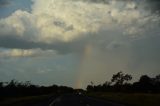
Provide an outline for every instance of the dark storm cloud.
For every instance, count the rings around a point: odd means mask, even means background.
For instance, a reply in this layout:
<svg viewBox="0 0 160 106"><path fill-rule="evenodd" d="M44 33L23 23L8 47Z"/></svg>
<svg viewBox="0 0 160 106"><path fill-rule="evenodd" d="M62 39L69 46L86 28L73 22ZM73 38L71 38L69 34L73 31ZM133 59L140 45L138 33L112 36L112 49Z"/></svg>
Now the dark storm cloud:
<svg viewBox="0 0 160 106"><path fill-rule="evenodd" d="M144 5L145 4L144 8L146 9L144 10L151 10L153 13L158 12L160 11L160 0L143 0L141 1L140 2L140 6Z"/></svg>
<svg viewBox="0 0 160 106"><path fill-rule="evenodd" d="M99 36L96 35L98 34L90 33L85 36L79 38L69 42L57 41L52 42L54 43L35 42L34 42L27 40L23 39L13 36L8 36L10 35L4 36L0 36L0 48L15 49L35 49L39 48L43 50L55 50L60 54L77 53L81 54L85 48L86 45L89 44L93 44L99 46L100 49L104 49L106 45L108 45L113 40L111 36L113 35L108 35L107 38L108 38L106 41L106 31L103 31L99 32ZM116 48L120 46L114 43L114 48ZM117 39L120 37L115 38ZM104 41L101 40L104 39Z"/></svg>
<svg viewBox="0 0 160 106"><path fill-rule="evenodd" d="M140 7L143 7L143 5L146 10L151 10L153 13L156 12L160 11L160 0L116 0L120 2L122 1L123 2L136 2L138 7L138 3ZM112 0L82 0L84 1L98 3L103 3L108 4L111 3L109 2L114 0Z"/></svg>
<svg viewBox="0 0 160 106"><path fill-rule="evenodd" d="M10 0L0 0L0 8L3 7L7 6L11 3Z"/></svg>
<svg viewBox="0 0 160 106"><path fill-rule="evenodd" d="M39 42L33 42L18 38L9 36L1 36L0 39L0 48L16 49L34 49L39 48L45 50L55 50L59 53L61 54L65 54L73 52L80 52L83 48L84 44L85 46L86 41L81 39L71 42L60 42L58 41L50 44Z"/></svg>

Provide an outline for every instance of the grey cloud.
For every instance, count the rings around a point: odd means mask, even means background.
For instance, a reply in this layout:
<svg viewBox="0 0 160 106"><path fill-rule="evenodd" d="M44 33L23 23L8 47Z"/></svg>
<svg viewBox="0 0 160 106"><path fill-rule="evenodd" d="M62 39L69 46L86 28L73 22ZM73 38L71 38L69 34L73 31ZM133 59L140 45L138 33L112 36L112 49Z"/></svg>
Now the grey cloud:
<svg viewBox="0 0 160 106"><path fill-rule="evenodd" d="M79 0L82 1L90 2L97 3L103 3L108 4L112 1L114 0ZM116 0L121 2L122 1L129 2L131 0Z"/></svg>
<svg viewBox="0 0 160 106"><path fill-rule="evenodd" d="M65 29L65 31L69 31L74 30L74 29L73 25L69 25L69 27L65 22L57 20L58 21L54 21L53 24L58 27Z"/></svg>
<svg viewBox="0 0 160 106"><path fill-rule="evenodd" d="M12 36L0 36L0 46L1 48L16 49L14 48L19 49L34 49L39 48L44 50L48 50L50 49L55 50L59 53L61 54L65 54L73 52L81 53L83 50L86 44L87 45L88 43L92 44L97 45L100 47L105 48L106 45L113 40L112 35L108 35L107 38L109 39L106 39L106 31L99 32L99 36L96 35L98 34L91 33L86 36L84 36L82 37L69 42L65 42L57 41L49 44L41 42L33 42L19 38ZM118 36L117 39L119 38ZM105 40L102 40L103 39Z"/></svg>
<svg viewBox="0 0 160 106"><path fill-rule="evenodd" d="M151 10L153 13L158 12L160 11L160 0L116 0L118 1L122 2L120 1L127 2L131 2L132 1L137 3L137 7L139 3L140 8L141 7L143 7L147 10ZM105 3L109 4L111 2L109 1L114 1L112 0L83 0L85 1L99 3Z"/></svg>
<svg viewBox="0 0 160 106"><path fill-rule="evenodd" d="M153 13L154 11L154 13L158 11L160 11L160 0L118 0L116 1L123 2L133 2L137 3L137 6L142 7L143 7L147 10L152 10ZM112 0L82 0L88 2L101 3L110 4L111 1L114 1Z"/></svg>
<svg viewBox="0 0 160 106"><path fill-rule="evenodd" d="M160 11L160 1L158 0L142 0L140 1L136 1L138 2L140 7L144 7L146 9L144 10L149 10L150 12L150 10L154 13L156 13Z"/></svg>
<svg viewBox="0 0 160 106"><path fill-rule="evenodd" d="M72 42L62 42L58 41L50 44L39 42L33 42L22 39L16 37L6 36L1 36L0 39L0 47L2 48L15 49L13 48L20 49L32 49L39 48L44 50L48 50L50 49L58 51L58 53L63 54L65 54L73 52L80 52L85 44L86 41L85 38L81 39L78 39Z"/></svg>
<svg viewBox="0 0 160 106"><path fill-rule="evenodd" d="M159 43L160 36L159 35L155 36L151 36L144 38L146 39L137 40L133 42L132 47L133 51L132 51L136 58L137 56L137 60L140 60L136 62L139 63L143 61L143 62L147 62L147 60L150 60L150 62L153 61L159 62L160 64L160 55L159 57L160 51L160 41Z"/></svg>
<svg viewBox="0 0 160 106"><path fill-rule="evenodd" d="M130 46L131 50L131 59L128 63L128 66L127 66L129 70L130 70L134 73L136 71L140 74L146 73L147 74L153 75L155 74L159 74L160 66L159 68L160 60L160 54L159 56L160 52L160 41L159 43L160 36L156 35L158 36L151 36L144 39L139 40L135 40L135 41L131 43L131 48Z"/></svg>
<svg viewBox="0 0 160 106"><path fill-rule="evenodd" d="M12 2L10 0L0 0L0 8L3 7L9 6L8 5Z"/></svg>
<svg viewBox="0 0 160 106"><path fill-rule="evenodd" d="M64 55L62 56L43 57L35 58L31 58L25 59L27 58L17 59L12 58L6 59L1 59L0 61L3 61L1 65L0 63L0 73L1 75L0 80L4 81L8 80L15 79L22 81L26 81L27 80L32 81L32 83L41 84L41 85L46 84L46 85L53 84L63 84L63 85L67 83L68 85L73 86L74 84L74 80L76 76L76 71L73 66L76 66L76 62L72 59L72 56L68 55ZM61 64L58 64L60 60L61 61L64 61L59 63ZM63 80L62 78L63 76ZM65 78L65 82L64 80Z"/></svg>
<svg viewBox="0 0 160 106"><path fill-rule="evenodd" d="M106 4L110 3L108 2L112 0L82 0L85 1L89 2L102 3L108 3Z"/></svg>

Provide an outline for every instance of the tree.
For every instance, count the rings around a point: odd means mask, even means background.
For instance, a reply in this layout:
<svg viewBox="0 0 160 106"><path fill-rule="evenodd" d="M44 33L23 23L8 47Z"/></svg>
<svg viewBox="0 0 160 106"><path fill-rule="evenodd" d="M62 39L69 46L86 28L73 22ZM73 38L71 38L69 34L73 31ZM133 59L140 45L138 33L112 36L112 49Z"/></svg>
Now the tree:
<svg viewBox="0 0 160 106"><path fill-rule="evenodd" d="M147 85L151 83L152 81L152 80L149 76L145 75L142 75L140 78L139 82L144 85Z"/></svg>
<svg viewBox="0 0 160 106"><path fill-rule="evenodd" d="M105 86L110 86L112 82L107 81L102 85Z"/></svg>
<svg viewBox="0 0 160 106"><path fill-rule="evenodd" d="M3 82L0 82L0 88L3 88Z"/></svg>
<svg viewBox="0 0 160 106"><path fill-rule="evenodd" d="M153 91L155 87L154 86L154 82L153 78L151 78L147 75L142 75L139 80L139 81L134 83L133 86L136 91L145 92L152 92Z"/></svg>
<svg viewBox="0 0 160 106"><path fill-rule="evenodd" d="M91 85L88 85L87 87L87 91L93 91L94 89L95 88Z"/></svg>
<svg viewBox="0 0 160 106"><path fill-rule="evenodd" d="M160 74L156 76L155 79L155 87L158 92L160 92Z"/></svg>
<svg viewBox="0 0 160 106"><path fill-rule="evenodd" d="M132 76L128 74L125 74L121 71L119 72L118 73L113 75L111 81L113 83L115 84L113 85L123 85L123 84L128 82L128 81L132 80Z"/></svg>
<svg viewBox="0 0 160 106"><path fill-rule="evenodd" d="M18 84L18 82L17 81L13 79L13 80L10 81L7 86L9 88L16 88Z"/></svg>
<svg viewBox="0 0 160 106"><path fill-rule="evenodd" d="M160 82L160 74L158 75L157 75L155 79L156 79L157 82Z"/></svg>

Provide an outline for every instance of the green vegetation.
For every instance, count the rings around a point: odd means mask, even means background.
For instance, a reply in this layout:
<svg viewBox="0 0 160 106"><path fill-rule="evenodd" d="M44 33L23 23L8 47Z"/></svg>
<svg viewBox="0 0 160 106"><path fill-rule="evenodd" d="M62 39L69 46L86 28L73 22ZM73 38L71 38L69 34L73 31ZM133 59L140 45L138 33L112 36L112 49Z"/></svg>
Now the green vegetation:
<svg viewBox="0 0 160 106"><path fill-rule="evenodd" d="M95 92L91 93L87 93L88 96L94 97L110 101L115 102L116 102L129 105L130 106L159 106L160 104L160 94L156 94L140 93L121 93L105 92Z"/></svg>

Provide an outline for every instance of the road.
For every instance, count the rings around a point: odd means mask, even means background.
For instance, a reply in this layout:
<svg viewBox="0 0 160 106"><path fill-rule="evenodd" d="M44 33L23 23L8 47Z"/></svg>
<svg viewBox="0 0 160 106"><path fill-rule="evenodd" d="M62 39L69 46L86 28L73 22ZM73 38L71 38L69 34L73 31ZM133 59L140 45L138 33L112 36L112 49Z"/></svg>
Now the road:
<svg viewBox="0 0 160 106"><path fill-rule="evenodd" d="M126 106L121 104L109 102L102 100L89 97L80 95L70 94L67 94L63 95L57 98L50 103L49 106Z"/></svg>
<svg viewBox="0 0 160 106"><path fill-rule="evenodd" d="M71 94L65 94L63 95L62 95L56 98L55 96L48 96L43 99L39 100L34 101L36 100L25 101L24 103L24 101L14 102L12 104L12 102L8 104L0 104L0 106L127 106L125 105L120 104L107 101L103 100L90 97L84 96L85 95Z"/></svg>

